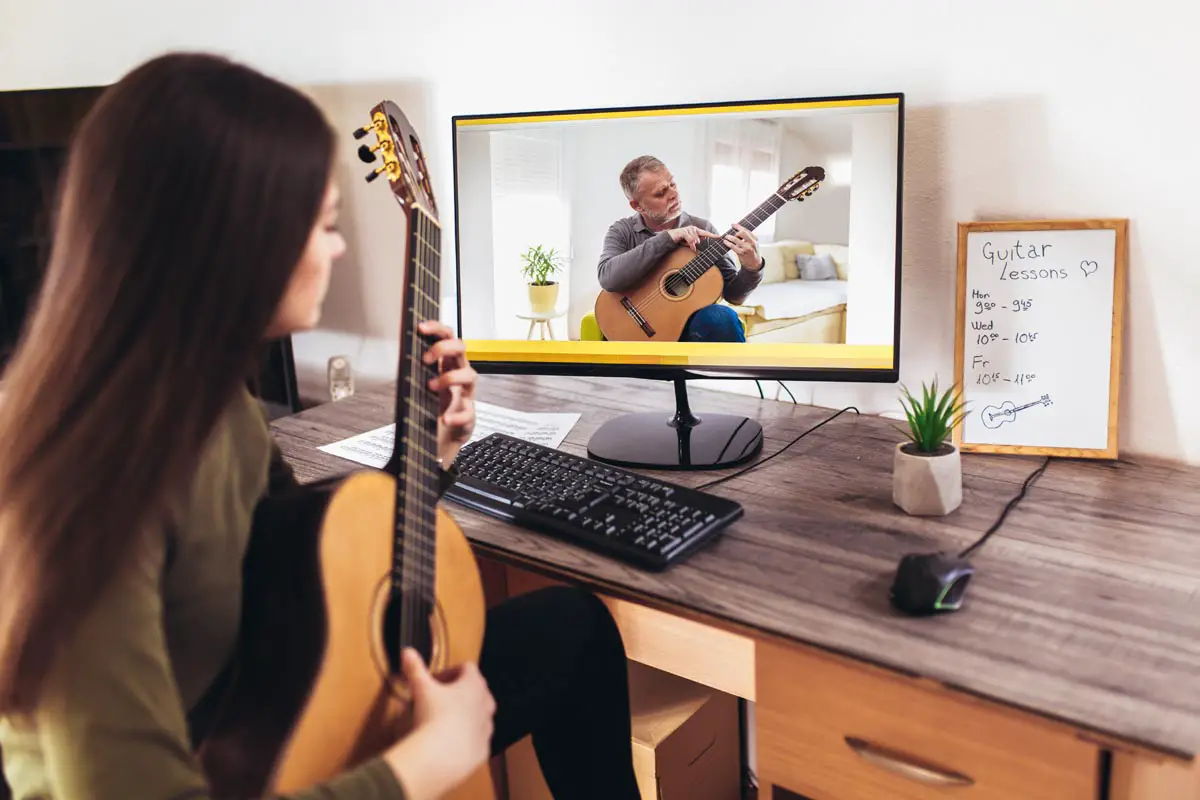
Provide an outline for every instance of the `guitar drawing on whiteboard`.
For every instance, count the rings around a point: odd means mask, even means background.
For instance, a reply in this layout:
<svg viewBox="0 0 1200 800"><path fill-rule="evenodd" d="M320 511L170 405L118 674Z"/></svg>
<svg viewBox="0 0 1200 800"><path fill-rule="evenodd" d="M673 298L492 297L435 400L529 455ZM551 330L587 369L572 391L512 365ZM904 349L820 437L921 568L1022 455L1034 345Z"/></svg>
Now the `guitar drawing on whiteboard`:
<svg viewBox="0 0 1200 800"><path fill-rule="evenodd" d="M1012 401L1005 401L998 406L990 405L985 407L980 414L984 426L990 429L994 429L1014 419L1018 412L1038 405L1049 406L1052 402L1048 394L1044 394L1040 399L1016 407Z"/></svg>

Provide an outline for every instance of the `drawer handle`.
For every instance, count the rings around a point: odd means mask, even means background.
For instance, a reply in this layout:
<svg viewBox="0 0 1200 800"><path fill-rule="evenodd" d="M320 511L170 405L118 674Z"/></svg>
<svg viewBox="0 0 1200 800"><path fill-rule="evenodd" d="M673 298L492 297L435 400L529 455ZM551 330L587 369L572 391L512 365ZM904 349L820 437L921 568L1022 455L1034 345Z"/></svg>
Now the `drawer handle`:
<svg viewBox="0 0 1200 800"><path fill-rule="evenodd" d="M975 783L969 776L917 759L907 754L874 744L858 737L846 736L845 741L859 756L876 765L922 783L943 786L970 786Z"/></svg>

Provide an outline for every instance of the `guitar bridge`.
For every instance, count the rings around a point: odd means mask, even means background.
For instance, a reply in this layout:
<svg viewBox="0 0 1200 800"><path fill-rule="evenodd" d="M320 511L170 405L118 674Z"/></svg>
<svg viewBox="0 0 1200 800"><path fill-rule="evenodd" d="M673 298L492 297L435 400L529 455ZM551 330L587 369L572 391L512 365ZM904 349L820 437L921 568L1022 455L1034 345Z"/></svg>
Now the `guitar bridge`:
<svg viewBox="0 0 1200 800"><path fill-rule="evenodd" d="M621 303L631 317L642 331L649 337L653 337L656 331L650 324L632 304L627 297L621 297Z"/></svg>

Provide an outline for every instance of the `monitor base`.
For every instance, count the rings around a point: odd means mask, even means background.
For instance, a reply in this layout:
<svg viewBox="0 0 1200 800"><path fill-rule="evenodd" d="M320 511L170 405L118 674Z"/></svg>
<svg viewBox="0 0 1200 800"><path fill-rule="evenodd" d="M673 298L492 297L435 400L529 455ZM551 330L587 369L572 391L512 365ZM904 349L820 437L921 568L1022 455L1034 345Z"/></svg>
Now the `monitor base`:
<svg viewBox="0 0 1200 800"><path fill-rule="evenodd" d="M732 467L750 460L762 450L763 434L761 425L748 417L724 414L705 414L699 417L692 414L687 397L685 380L679 379L675 381L676 410L674 417L668 417L665 412L647 412L626 414L607 421L592 435L588 444L588 456L596 460L624 467L669 470L705 470Z"/></svg>

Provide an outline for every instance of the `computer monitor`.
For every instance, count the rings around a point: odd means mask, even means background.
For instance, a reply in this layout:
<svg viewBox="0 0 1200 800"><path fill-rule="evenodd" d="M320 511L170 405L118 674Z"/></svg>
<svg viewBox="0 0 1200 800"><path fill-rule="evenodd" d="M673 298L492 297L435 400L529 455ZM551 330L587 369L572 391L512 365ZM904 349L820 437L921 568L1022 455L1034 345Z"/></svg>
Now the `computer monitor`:
<svg viewBox="0 0 1200 800"><path fill-rule="evenodd" d="M452 117L458 328L478 372L577 374L675 380L676 412L628 414L603 425L588 443L591 457L621 465L663 468L715 468L745 462L761 449L762 426L744 416L689 412L684 380L695 378L760 378L808 381L896 382L899 365L903 93L459 115ZM736 223L755 237L757 256L747 251Z"/></svg>

